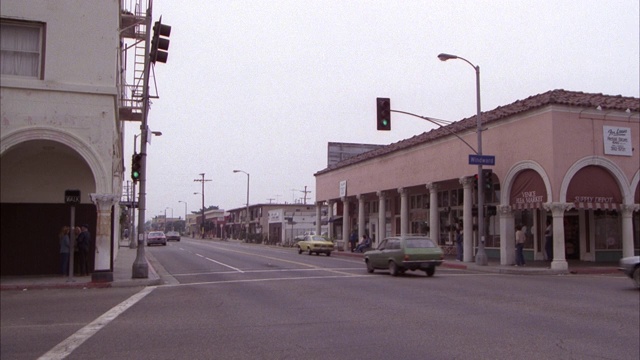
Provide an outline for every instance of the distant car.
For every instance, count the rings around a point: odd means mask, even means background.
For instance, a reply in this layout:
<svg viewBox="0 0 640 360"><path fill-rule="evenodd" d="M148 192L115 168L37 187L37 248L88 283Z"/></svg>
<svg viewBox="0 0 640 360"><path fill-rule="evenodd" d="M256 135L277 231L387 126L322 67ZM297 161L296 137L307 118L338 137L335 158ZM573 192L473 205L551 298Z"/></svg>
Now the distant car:
<svg viewBox="0 0 640 360"><path fill-rule="evenodd" d="M375 250L365 251L364 258L368 273L372 273L377 269L388 269L392 276L396 276L404 273L408 270L420 270L425 271L426 275L430 277L434 275L436 266L442 265L444 254L442 250L435 242L428 238L423 236L407 236L405 237L392 237L384 239Z"/></svg>
<svg viewBox="0 0 640 360"><path fill-rule="evenodd" d="M166 246L167 242L167 239L164 232L160 231L152 231L148 233L147 238L147 246L150 246L154 244L159 244L165 246Z"/></svg>
<svg viewBox="0 0 640 360"><path fill-rule="evenodd" d="M170 231L166 233L166 240L169 241L180 241L181 237L178 231Z"/></svg>
<svg viewBox="0 0 640 360"><path fill-rule="evenodd" d="M640 256L634 256L630 257L626 257L619 260L619 270L624 272L624 274L631 278L634 282L637 288L640 289Z"/></svg>
<svg viewBox="0 0 640 360"><path fill-rule="evenodd" d="M333 242L327 240L321 236L317 235L306 235L303 239L296 244L299 254L306 252L310 255L315 252L317 256L321 253L327 254L325 255L330 256L334 248Z"/></svg>

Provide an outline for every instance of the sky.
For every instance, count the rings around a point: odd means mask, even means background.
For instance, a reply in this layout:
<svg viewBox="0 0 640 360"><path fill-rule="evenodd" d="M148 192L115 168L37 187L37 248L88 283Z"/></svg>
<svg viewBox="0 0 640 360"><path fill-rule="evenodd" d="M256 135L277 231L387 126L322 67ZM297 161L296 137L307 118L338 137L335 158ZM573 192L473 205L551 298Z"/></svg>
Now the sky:
<svg viewBox="0 0 640 360"><path fill-rule="evenodd" d="M152 100L148 121L150 130L163 132L148 144L146 219L161 215L185 218L185 204L188 213L202 209L202 183L193 180L204 178L205 207L214 205L227 210L246 206L247 176L232 170L242 170L250 174L250 204L301 202L306 188L308 205L315 201L315 173L326 168L328 142L389 144L429 131L436 125L414 117L392 113L392 131L376 131L376 97L390 97L392 109L455 122L476 114L475 70L462 60L439 61L438 53L455 54L480 67L482 112L555 89L640 97L640 13L638 0L511 0L471 1L461 0L385 1L301 0L191 1L153 0L153 19L172 26L168 62L155 64L155 85L159 98ZM125 164L128 176L134 135L139 133L140 122L125 125Z"/></svg>

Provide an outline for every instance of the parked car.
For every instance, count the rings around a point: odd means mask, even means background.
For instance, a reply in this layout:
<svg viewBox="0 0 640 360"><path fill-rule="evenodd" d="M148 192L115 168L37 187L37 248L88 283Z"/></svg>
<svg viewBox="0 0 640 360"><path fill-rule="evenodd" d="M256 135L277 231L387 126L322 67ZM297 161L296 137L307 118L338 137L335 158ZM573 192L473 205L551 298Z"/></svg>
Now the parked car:
<svg viewBox="0 0 640 360"><path fill-rule="evenodd" d="M640 289L640 256L633 256L631 257L627 257L620 259L619 264L619 270L622 271L629 277L633 280L637 288Z"/></svg>
<svg viewBox="0 0 640 360"><path fill-rule="evenodd" d="M423 236L407 236L405 237L392 237L384 239L376 249L365 252L364 259L368 272L372 273L377 269L388 269L391 275L396 276L404 273L408 270L420 270L425 271L427 276L432 277L435 273L435 268L443 263L444 255L442 250L435 242L428 238Z"/></svg>
<svg viewBox="0 0 640 360"><path fill-rule="evenodd" d="M321 236L317 235L306 235L303 239L296 244L299 254L306 251L310 255L315 252L317 256L321 253L327 254L325 255L330 256L334 248L333 242L327 240Z"/></svg>
<svg viewBox="0 0 640 360"><path fill-rule="evenodd" d="M179 232L175 231L170 231L166 233L166 237L167 241L180 241L181 237Z"/></svg>
<svg viewBox="0 0 640 360"><path fill-rule="evenodd" d="M160 231L152 231L148 233L147 238L147 246L151 246L153 244L160 244L164 246L166 246L167 242L167 239L164 232Z"/></svg>

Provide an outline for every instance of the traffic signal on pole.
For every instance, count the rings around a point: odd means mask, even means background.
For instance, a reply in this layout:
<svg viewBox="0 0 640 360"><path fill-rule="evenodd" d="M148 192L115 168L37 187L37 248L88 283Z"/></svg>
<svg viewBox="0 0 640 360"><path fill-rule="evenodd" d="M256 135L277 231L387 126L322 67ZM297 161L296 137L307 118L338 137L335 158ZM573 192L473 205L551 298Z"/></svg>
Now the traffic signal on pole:
<svg viewBox="0 0 640 360"><path fill-rule="evenodd" d="M377 106L377 130L382 131L387 131L391 130L390 107L390 98L377 98L376 102Z"/></svg>
<svg viewBox="0 0 640 360"><path fill-rule="evenodd" d="M142 156L143 155L135 153L137 154L133 154L132 158L131 175L132 180L135 182L139 181L141 174L141 164Z"/></svg>
<svg viewBox="0 0 640 360"><path fill-rule="evenodd" d="M150 58L150 62L154 63L157 61L162 63L166 63L168 58L169 38L171 30L171 26L163 24L162 25L161 20L155 22L153 29L153 35L151 43Z"/></svg>
<svg viewBox="0 0 640 360"><path fill-rule="evenodd" d="M474 177L474 189L478 189L479 178L478 174L475 174Z"/></svg>
<svg viewBox="0 0 640 360"><path fill-rule="evenodd" d="M493 181L492 170L490 169L482 169L483 180L483 184L486 190L492 190L493 188Z"/></svg>

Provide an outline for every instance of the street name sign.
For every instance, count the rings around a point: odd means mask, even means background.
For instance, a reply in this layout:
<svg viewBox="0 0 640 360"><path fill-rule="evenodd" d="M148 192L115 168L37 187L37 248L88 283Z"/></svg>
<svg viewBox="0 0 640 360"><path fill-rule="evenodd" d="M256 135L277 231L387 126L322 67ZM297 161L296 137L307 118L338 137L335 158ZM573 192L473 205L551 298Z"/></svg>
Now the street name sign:
<svg viewBox="0 0 640 360"><path fill-rule="evenodd" d="M469 165L495 165L495 156L493 155L480 155L470 154L469 157Z"/></svg>

